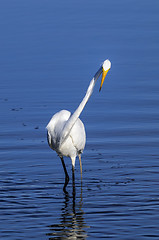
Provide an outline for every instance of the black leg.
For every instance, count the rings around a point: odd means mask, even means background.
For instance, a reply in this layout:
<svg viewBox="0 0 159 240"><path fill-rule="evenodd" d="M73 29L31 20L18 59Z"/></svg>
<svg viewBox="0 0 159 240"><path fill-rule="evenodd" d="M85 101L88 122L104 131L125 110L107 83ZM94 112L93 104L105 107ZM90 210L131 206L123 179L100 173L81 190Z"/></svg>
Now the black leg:
<svg viewBox="0 0 159 240"><path fill-rule="evenodd" d="M72 183L74 187L75 185L75 174L74 171L75 173L74 167L73 165L72 168Z"/></svg>
<svg viewBox="0 0 159 240"><path fill-rule="evenodd" d="M72 168L72 181L73 193L73 197L75 200L75 169L73 165Z"/></svg>
<svg viewBox="0 0 159 240"><path fill-rule="evenodd" d="M65 174L65 181L63 189L64 192L68 192L66 190L66 186L68 185L69 179L69 175L68 175L66 167L64 161L63 157L59 157L61 158L61 160Z"/></svg>

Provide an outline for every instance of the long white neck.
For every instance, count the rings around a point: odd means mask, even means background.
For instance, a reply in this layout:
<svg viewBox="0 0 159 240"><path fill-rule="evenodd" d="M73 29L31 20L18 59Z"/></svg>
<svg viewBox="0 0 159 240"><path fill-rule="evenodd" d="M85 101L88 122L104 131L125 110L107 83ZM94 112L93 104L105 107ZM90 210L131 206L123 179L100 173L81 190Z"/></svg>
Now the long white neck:
<svg viewBox="0 0 159 240"><path fill-rule="evenodd" d="M96 82L103 70L102 71L102 66L101 66L94 76L89 85L85 96L80 104L73 114L72 114L65 125L63 129L62 134L60 141L60 145L66 140L70 132L76 121L79 117L81 113L89 99L92 93Z"/></svg>

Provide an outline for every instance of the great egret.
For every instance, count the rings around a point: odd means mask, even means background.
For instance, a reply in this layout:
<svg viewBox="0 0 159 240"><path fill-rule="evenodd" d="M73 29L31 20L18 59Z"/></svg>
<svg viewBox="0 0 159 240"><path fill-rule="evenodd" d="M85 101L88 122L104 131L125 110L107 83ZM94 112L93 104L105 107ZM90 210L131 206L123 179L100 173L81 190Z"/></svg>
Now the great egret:
<svg viewBox="0 0 159 240"><path fill-rule="evenodd" d="M99 91L101 90L104 80L107 74L111 67L111 63L107 58L104 62L94 76L90 83L85 96L80 104L73 114L66 110L61 111L56 113L51 119L46 128L47 130L47 136L49 147L56 151L60 158L64 169L65 175L65 182L63 190L65 191L65 189L69 181L69 177L64 161L63 156L70 157L72 162L72 176L74 179L74 172L76 156L78 155L80 164L81 178L82 180L82 169L81 154L84 150L86 139L86 135L84 125L79 118L80 115L85 106L89 99L93 91L96 82L99 77L102 73L101 85Z"/></svg>

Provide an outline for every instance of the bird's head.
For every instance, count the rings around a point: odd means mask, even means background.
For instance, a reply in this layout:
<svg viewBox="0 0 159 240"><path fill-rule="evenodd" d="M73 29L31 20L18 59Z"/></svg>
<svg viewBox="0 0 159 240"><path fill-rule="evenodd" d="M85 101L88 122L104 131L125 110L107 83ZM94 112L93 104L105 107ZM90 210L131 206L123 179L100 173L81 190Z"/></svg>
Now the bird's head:
<svg viewBox="0 0 159 240"><path fill-rule="evenodd" d="M102 74L102 76L101 83L99 91L101 91L102 86L104 82L106 76L111 67L111 63L108 59L104 61L102 65L102 71L103 69Z"/></svg>

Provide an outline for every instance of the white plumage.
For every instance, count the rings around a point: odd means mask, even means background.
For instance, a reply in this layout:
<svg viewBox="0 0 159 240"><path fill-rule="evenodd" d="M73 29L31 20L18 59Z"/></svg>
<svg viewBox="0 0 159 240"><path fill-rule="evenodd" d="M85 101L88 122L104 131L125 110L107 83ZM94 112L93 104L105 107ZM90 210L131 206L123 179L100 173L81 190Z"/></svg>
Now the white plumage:
<svg viewBox="0 0 159 240"><path fill-rule="evenodd" d="M63 144L60 144L61 136L62 136L62 132L71 114L69 111L65 110L61 110L61 111L55 114L52 118L47 126L48 134L48 142L50 147L57 152L57 153L60 157L64 156L69 157L71 158L73 167L75 167L75 162L76 156L81 154L83 151L85 146L86 138L85 130L84 125L80 119L78 118L70 131L68 136L63 142Z"/></svg>
<svg viewBox="0 0 159 240"><path fill-rule="evenodd" d="M82 177L82 171L81 154L83 151L85 146L86 140L86 135L84 125L80 119L79 118L80 115L83 109L90 97L93 91L95 84L101 73L103 74L101 80L100 91L107 73L110 69L111 68L111 64L109 60L105 60L104 62L97 72L94 76L90 83L85 96L82 101L78 107L72 115L69 111L65 110L58 112L54 115L53 116L47 126L47 131L48 143L51 148L55 151L56 151L59 156L61 159L62 163L65 173L65 179L64 192L69 180L69 178L65 165L63 158L63 156L70 157L72 161L72 167L73 179L74 177L74 172L76 156L78 156L79 157L81 173L81 179Z"/></svg>

